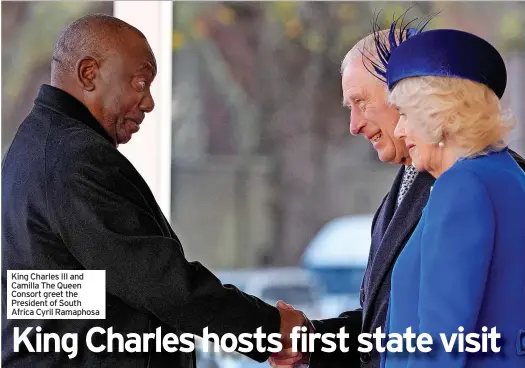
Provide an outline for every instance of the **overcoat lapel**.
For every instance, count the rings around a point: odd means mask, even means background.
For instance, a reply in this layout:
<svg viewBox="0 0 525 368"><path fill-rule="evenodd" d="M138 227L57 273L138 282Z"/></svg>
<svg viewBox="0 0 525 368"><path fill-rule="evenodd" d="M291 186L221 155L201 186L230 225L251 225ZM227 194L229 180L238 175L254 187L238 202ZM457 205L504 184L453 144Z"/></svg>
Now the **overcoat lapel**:
<svg viewBox="0 0 525 368"><path fill-rule="evenodd" d="M378 217L377 222L373 230L373 235L375 244L380 244L386 232L395 212L396 208L397 194L403 177L404 171L402 167L398 172L387 197L381 209Z"/></svg>
<svg viewBox="0 0 525 368"><path fill-rule="evenodd" d="M431 175L425 172L418 173L412 185L397 210L395 208L398 189L400 186L403 170L400 170L382 210L384 210L384 216L380 216L374 230L375 235L380 237L380 243L372 263L369 276L370 280L369 287L370 292L366 299L366 303L368 307L372 306L385 277L392 268L395 261L407 240L407 238L412 232L421 218L422 212L428 200L431 187L435 180ZM364 315L364 326L367 326L370 316ZM375 230L384 230L380 234ZM383 223L379 220L382 217Z"/></svg>

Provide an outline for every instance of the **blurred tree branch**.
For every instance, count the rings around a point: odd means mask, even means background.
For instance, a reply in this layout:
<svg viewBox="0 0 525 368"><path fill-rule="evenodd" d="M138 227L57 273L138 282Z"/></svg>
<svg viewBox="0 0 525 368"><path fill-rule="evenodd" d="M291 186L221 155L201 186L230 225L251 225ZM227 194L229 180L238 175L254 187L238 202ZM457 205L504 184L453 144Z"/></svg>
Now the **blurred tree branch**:
<svg viewBox="0 0 525 368"><path fill-rule="evenodd" d="M376 208L375 197L384 193L373 193L372 183L364 184L357 178L349 183L335 183L336 177L326 168L341 167L333 163L335 150L348 146L349 159L355 167L377 163L370 172L387 171L391 168L377 162L377 154L361 139L348 136L348 113L341 108L341 99L339 66L346 52L360 39L370 33L374 17L382 9L380 20L382 28L387 28L393 20L411 7L406 17L406 21L442 11L429 25L428 29L447 26L469 30L498 43L522 49L524 18L515 11L523 5L473 4L435 1L434 2L292 2L240 3L232 2L208 4L192 14L193 20L186 19L177 31L184 42L177 42L176 53L190 43L194 46L206 66L213 103L202 108L212 111L205 117L217 121L204 121L216 141L229 142L231 130L216 129L231 123L235 124L236 140L260 155L267 155L272 161L271 188L273 192L270 204L275 232L269 253L273 263L294 264L314 233L328 220L344 214L343 206L334 206L334 201L347 193L356 198L350 211L369 212ZM233 116L223 112L229 108Z"/></svg>
<svg viewBox="0 0 525 368"><path fill-rule="evenodd" d="M17 34L16 41L10 40L2 51L4 63L2 73L2 153L4 153L18 126L33 104L33 97L39 84L49 82L50 65L53 48L60 31L66 24L83 15L92 12L99 12L112 13L112 2L2 2L2 24L8 14L18 13L19 24L10 23L15 30L3 30L2 35L3 40L11 34ZM6 8L13 8L6 12Z"/></svg>

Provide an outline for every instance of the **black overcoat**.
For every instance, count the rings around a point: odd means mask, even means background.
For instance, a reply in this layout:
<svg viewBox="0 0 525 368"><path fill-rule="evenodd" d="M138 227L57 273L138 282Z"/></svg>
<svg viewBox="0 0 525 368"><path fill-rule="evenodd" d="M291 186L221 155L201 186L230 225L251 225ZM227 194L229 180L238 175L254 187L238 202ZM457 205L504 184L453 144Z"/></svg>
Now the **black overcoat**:
<svg viewBox="0 0 525 368"><path fill-rule="evenodd" d="M181 243L166 220L146 183L130 162L117 149L110 138L84 105L67 93L49 85L42 85L33 109L21 125L2 162L2 367L195 367L194 353L156 353L153 339L148 353L94 353L87 349L82 336L92 327L113 328L114 332L145 334L162 327L162 333L189 333L200 335L205 327L216 334L254 332L261 326L263 333L279 333L280 317L277 309L230 286L225 286L209 271L199 263L186 261ZM41 270L106 270L106 320L6 320L6 270ZM16 325L20 328L42 326L42 332L54 332L60 335L74 332L79 334L77 358L70 360L65 353L29 353L25 348L19 353L13 352L13 330ZM246 355L260 361L267 360L269 353L254 352Z"/></svg>

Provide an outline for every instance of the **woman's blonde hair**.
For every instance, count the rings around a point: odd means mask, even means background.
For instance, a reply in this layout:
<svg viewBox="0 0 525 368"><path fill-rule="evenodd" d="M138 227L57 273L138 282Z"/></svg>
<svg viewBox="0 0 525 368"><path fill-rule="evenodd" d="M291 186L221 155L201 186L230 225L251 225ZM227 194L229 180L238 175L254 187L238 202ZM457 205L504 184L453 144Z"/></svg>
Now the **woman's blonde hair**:
<svg viewBox="0 0 525 368"><path fill-rule="evenodd" d="M487 147L502 148L506 145L507 134L514 128L514 120L509 111L504 111L499 100L495 93L483 84L460 78L446 77L425 76L408 78L399 82L390 94L389 101L401 109L408 111L415 117L408 122L409 126L429 144L436 144L444 138L453 142L453 146L458 150L458 156L470 156L480 152Z"/></svg>

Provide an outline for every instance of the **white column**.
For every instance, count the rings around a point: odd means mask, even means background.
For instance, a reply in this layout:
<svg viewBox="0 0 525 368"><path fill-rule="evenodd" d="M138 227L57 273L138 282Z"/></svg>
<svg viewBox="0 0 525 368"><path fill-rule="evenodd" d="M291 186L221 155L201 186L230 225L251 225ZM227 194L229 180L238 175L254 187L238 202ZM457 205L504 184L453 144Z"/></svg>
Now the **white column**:
<svg viewBox="0 0 525 368"><path fill-rule="evenodd" d="M114 1L114 16L132 25L145 34L156 58L158 71L152 87L152 94L155 101L155 107L154 111L146 115L139 132L134 135L131 141L119 147L120 151L130 160L148 184L166 218L170 221L171 187L171 126L172 114L171 110L172 102L172 13L172 1Z"/></svg>

